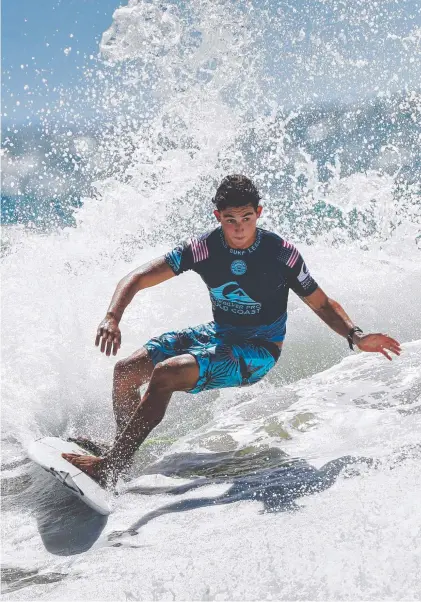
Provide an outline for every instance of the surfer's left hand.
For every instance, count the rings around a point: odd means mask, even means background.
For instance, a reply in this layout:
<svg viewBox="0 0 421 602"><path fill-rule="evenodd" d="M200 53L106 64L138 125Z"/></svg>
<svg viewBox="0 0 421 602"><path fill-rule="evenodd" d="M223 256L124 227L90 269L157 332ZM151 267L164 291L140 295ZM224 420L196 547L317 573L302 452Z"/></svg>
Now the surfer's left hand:
<svg viewBox="0 0 421 602"><path fill-rule="evenodd" d="M355 342L357 346L361 351L370 352L378 352L384 355L387 359L392 360L391 356L388 352L394 353L395 355L399 356L401 351L400 343L387 335L379 333L372 334L360 335Z"/></svg>

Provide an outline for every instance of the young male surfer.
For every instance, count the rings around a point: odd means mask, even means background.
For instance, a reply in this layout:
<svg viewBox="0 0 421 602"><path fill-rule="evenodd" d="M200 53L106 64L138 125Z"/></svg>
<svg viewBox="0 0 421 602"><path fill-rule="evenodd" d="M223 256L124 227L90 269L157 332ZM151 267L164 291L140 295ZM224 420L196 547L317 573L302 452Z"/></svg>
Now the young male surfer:
<svg viewBox="0 0 421 602"><path fill-rule="evenodd" d="M279 359L286 331L288 293L290 288L332 329L362 351L381 353L390 360L389 352L400 355L400 343L385 334L365 334L353 323L339 303L329 298L314 280L296 247L281 237L256 225L262 211L259 192L251 181L243 175L231 175L224 179L217 190L213 201L216 207L214 213L220 227L179 245L165 255L133 271L119 282L105 317L99 326L95 343L107 355L116 354L121 345L120 321L125 309L140 290L157 285L188 270L196 271L207 285L212 305L214 321L152 338L139 351L115 364L113 387L113 407L118 431L113 445L105 455L98 449L99 457L63 453L64 458L101 483L105 483L110 476L113 481L129 463L138 447L163 418L172 395L176 390L197 393L211 389L245 386L258 382L273 368ZM141 398L138 388L147 381L149 385Z"/></svg>

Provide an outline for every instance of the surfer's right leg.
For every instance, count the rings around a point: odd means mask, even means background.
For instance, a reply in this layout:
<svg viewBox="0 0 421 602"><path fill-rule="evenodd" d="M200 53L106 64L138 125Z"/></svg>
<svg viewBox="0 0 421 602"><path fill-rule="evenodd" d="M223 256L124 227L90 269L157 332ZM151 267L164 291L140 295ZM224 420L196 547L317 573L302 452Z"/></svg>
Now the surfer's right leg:
<svg viewBox="0 0 421 602"><path fill-rule="evenodd" d="M116 433L117 438L129 421L136 409L141 399L139 391L139 387L143 384L149 381L154 368L153 364L146 349L142 348L130 356L117 362L114 369L113 388L113 408L117 426ZM97 439L93 440L89 437L85 436L69 437L68 441L74 442L93 454L97 456L102 456L106 454L112 446L108 443Z"/></svg>
<svg viewBox="0 0 421 602"><path fill-rule="evenodd" d="M145 348L141 348L130 356L117 362L114 369L113 390L113 408L117 426L117 437L126 426L141 400L139 389L141 385L149 381L155 366L149 356L148 352Z"/></svg>

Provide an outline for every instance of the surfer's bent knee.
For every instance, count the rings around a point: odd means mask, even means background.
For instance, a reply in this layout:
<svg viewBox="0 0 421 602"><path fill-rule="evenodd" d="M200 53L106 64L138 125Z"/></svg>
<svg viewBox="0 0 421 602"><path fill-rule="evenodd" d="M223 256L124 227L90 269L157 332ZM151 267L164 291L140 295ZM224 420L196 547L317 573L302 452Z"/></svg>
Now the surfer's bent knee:
<svg viewBox="0 0 421 602"><path fill-rule="evenodd" d="M180 369L179 367L170 364L165 361L156 364L151 377L149 387L161 390L167 390L169 391L173 389L174 381L174 377L179 373Z"/></svg>
<svg viewBox="0 0 421 602"><path fill-rule="evenodd" d="M114 374L116 375L120 375L126 371L127 369L127 367L126 360L122 359L118 361L117 361L114 367Z"/></svg>
<svg viewBox="0 0 421 602"><path fill-rule="evenodd" d="M132 373L138 373L145 365L150 364L152 370L152 363L150 359L147 351L145 348L141 348L140 350L131 355L116 362L114 369L114 376L126 378Z"/></svg>
<svg viewBox="0 0 421 602"><path fill-rule="evenodd" d="M193 386L189 381L192 377L191 373L190 358L186 361L180 358L170 358L156 364L151 377L149 385L149 389L156 389L161 391L174 392ZM198 368L194 359L194 369ZM196 374L193 378L197 380Z"/></svg>

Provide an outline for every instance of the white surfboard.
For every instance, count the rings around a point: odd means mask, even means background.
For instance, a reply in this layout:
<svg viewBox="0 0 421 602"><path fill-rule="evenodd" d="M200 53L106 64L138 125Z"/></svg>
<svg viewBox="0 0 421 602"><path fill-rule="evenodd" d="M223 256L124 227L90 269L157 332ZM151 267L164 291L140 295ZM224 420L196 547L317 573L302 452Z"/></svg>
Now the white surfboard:
<svg viewBox="0 0 421 602"><path fill-rule="evenodd" d="M56 437L44 437L31 443L28 449L29 458L55 477L59 481L72 493L100 514L106 515L110 514L111 509L107 501L107 496L106 492L99 484L78 468L74 466L61 456L62 453L74 453L84 455L93 455L74 443L62 440Z"/></svg>

